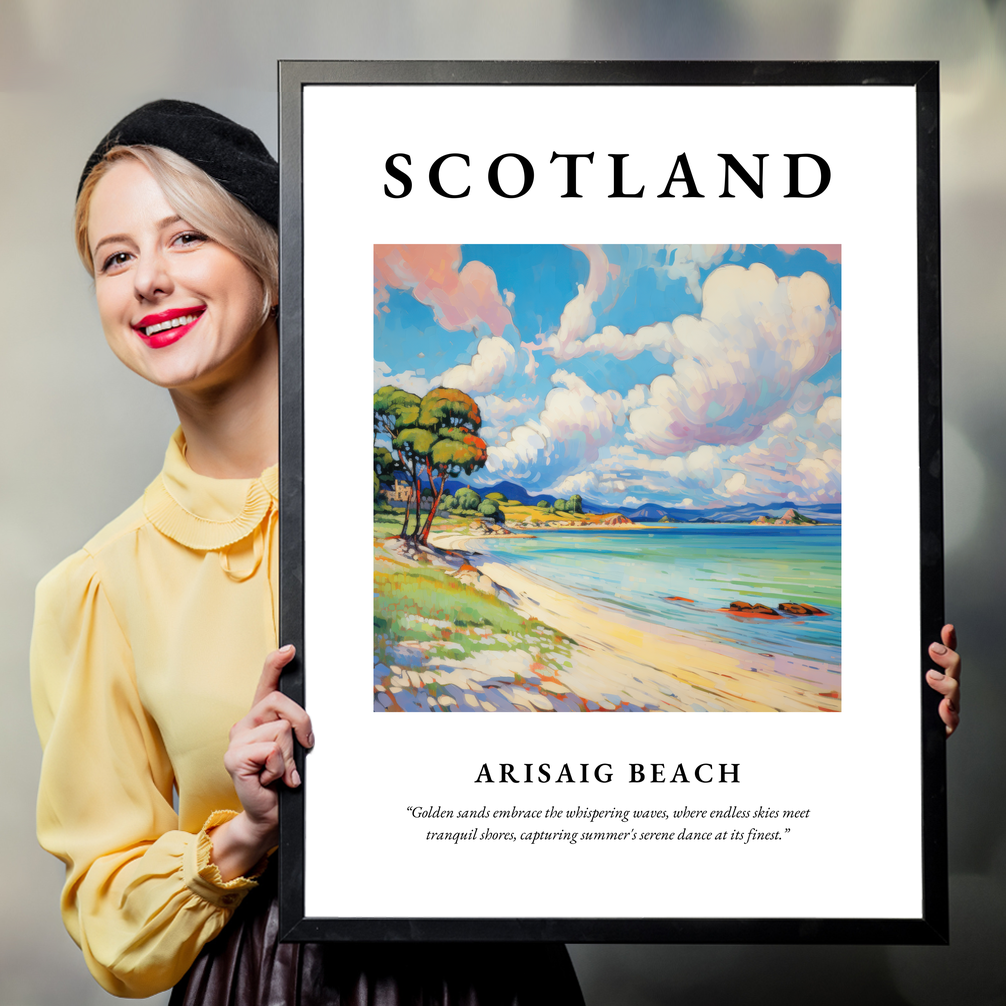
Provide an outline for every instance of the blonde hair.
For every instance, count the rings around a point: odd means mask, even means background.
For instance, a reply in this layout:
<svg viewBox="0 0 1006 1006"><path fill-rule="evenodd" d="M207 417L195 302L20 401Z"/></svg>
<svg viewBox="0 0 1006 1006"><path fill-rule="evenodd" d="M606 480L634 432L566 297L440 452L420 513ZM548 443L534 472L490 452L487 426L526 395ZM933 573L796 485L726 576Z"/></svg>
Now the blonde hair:
<svg viewBox="0 0 1006 1006"><path fill-rule="evenodd" d="M144 145L112 147L92 169L84 183L76 202L74 224L76 246L80 259L93 279L95 271L88 239L90 201L97 184L115 162L129 158L137 160L148 169L163 192L170 207L186 222L238 256L259 279L263 288L263 324L278 299L278 236L275 229L243 204L195 164L166 148Z"/></svg>

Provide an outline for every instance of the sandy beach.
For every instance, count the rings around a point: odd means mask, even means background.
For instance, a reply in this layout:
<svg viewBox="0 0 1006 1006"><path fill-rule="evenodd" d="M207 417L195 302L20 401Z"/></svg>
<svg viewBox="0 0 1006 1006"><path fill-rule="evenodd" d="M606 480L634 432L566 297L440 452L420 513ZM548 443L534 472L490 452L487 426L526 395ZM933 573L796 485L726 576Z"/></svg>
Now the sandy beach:
<svg viewBox="0 0 1006 1006"><path fill-rule="evenodd" d="M830 664L751 652L641 620L613 608L602 607L564 592L559 585L478 552L480 536L440 533L429 540L439 548L466 551L468 563L508 592L520 614L538 619L576 641L569 664L544 691L563 690L608 710L624 703L639 708L687 711L836 711L840 709L840 667Z"/></svg>

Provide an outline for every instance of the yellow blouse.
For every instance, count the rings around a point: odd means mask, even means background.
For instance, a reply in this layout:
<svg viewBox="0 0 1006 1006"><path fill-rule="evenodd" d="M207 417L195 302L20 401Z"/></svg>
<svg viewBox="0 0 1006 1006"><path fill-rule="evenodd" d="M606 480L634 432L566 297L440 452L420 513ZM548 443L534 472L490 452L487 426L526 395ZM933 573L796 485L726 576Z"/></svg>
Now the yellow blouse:
<svg viewBox="0 0 1006 1006"><path fill-rule="evenodd" d="M276 646L278 586L277 523L278 468L272 467L255 480L218 480L195 474L185 461L181 430L171 438L163 469L141 499L44 578L38 586L31 654L32 695L36 722L44 750L37 814L39 843L67 865L61 903L65 926L83 951L89 969L103 988L119 996L145 997L173 986L185 974L203 945L218 934L255 881L244 877L225 882L209 858L211 846L205 831L237 814L241 807L223 762L230 727L248 712L265 655Z"/></svg>

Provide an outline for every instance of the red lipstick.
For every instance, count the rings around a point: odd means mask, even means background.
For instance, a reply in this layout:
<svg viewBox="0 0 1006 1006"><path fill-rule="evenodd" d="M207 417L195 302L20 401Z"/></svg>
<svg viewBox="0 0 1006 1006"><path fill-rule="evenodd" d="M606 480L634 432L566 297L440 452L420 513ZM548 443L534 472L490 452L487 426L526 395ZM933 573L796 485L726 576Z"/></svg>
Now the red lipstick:
<svg viewBox="0 0 1006 1006"><path fill-rule="evenodd" d="M147 315L132 325L134 332L151 348L161 348L178 341L192 329L206 309L204 305L190 307L170 309L159 313ZM177 323L182 319L190 319L182 324Z"/></svg>

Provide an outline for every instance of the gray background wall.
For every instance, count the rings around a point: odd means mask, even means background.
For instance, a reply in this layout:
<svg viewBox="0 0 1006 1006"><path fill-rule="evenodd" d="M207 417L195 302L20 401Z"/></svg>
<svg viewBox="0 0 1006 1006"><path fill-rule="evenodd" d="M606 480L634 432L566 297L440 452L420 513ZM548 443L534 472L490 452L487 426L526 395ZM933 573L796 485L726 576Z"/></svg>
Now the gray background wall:
<svg viewBox="0 0 1006 1006"><path fill-rule="evenodd" d="M943 229L948 617L958 624L966 656L965 724L949 746L949 800L953 945L949 948L573 947L589 1006L787 1002L845 1003L989 1004L1006 1002L1006 799L1003 729L1006 692L997 640L1002 608L1003 527L996 515L1006 469L1002 383L1006 368L1006 343L1001 337L1006 271L1006 5L990 0L667 0L511 0L507 4L467 0L375 0L369 3L257 0L4 0L0 5L0 305L0 670L3 827L0 831L0 1006L100 1003L109 998L92 982L58 917L61 868L35 846L32 816L40 751L30 715L26 664L34 584L42 574L134 499L157 471L174 418L167 396L127 373L104 346L88 280L74 256L69 225L78 172L96 140L124 113L147 99L169 96L198 100L252 126L276 149L275 61L279 58L442 58L939 59L943 61ZM841 848L828 848L821 859L841 857Z"/></svg>

